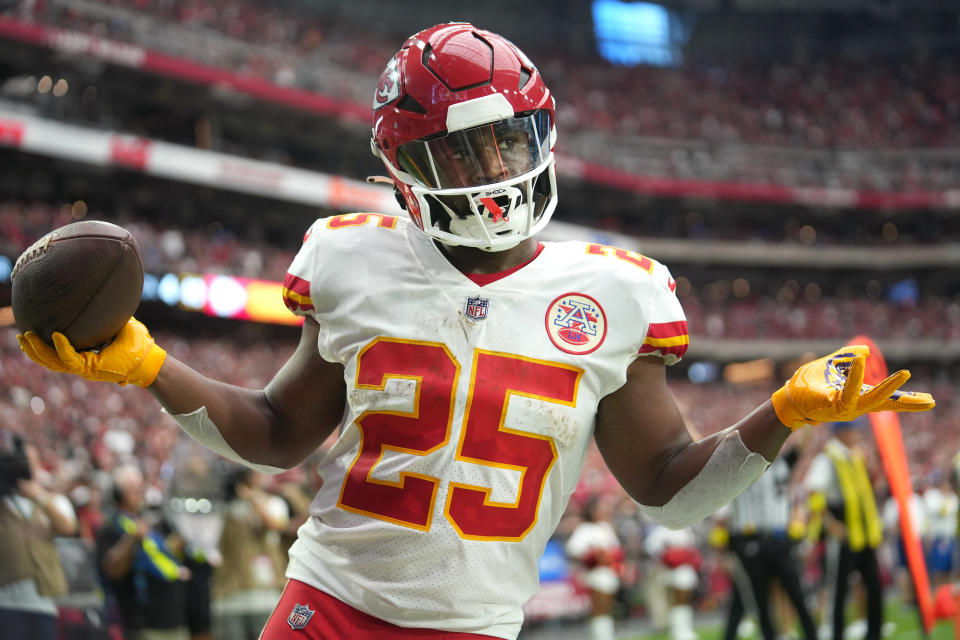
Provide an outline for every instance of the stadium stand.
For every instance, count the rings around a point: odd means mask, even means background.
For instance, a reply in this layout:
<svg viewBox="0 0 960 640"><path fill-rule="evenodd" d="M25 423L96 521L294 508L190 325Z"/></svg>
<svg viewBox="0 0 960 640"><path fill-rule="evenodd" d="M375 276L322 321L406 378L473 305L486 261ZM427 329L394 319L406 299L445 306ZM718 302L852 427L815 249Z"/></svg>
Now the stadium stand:
<svg viewBox="0 0 960 640"><path fill-rule="evenodd" d="M925 51L905 36L902 51L822 50L812 56L785 49L766 57L744 50L713 58L704 44L676 68L619 67L541 42L536 57L546 78L558 78L560 172L566 185L551 234L634 248L671 266L690 325L692 346L685 363L671 370L671 386L690 425L706 435L711 425L730 424L764 400L805 353L831 350L855 335L868 335L882 345L891 367L910 366L915 387L930 390L939 401L935 412L902 417L910 467L918 480L949 467L960 446L960 405L956 402L960 355L960 191L960 58L957 49ZM360 180L381 170L366 151L371 86L404 33L373 30L323 3L168 0L24 0L0 2L0 267L0 308L9 303L9 265L28 245L51 228L82 218L110 219L131 229L141 244L149 274L212 274L280 281L312 218L361 207L399 213L389 191L370 189ZM154 505L172 508L172 477L184 466L179 429L142 391L69 379L29 365L9 328L0 330L0 426L25 434L40 449L42 481L70 496L89 534L108 507L111 470L132 459L142 466ZM144 300L140 313L172 354L230 382L254 387L268 380L297 342L294 328L214 318L154 300ZM620 615L627 620L651 617L643 580L653 566L642 550L646 527L593 448L557 541L570 534L589 500L604 495L615 501L617 529L627 554ZM582 592L573 591L530 609L530 629L563 612L584 615ZM58 132L97 142L104 156L84 160L82 143L33 148L26 131ZM698 529L710 576L698 602L703 610L717 605L728 587L705 546L706 530ZM184 157L188 167L232 167L238 173L199 181L171 170ZM730 366L757 360L759 371L738 382ZM307 492L313 479L306 464L295 480ZM826 434L815 432L802 468ZM285 189L292 174L311 188Z"/></svg>

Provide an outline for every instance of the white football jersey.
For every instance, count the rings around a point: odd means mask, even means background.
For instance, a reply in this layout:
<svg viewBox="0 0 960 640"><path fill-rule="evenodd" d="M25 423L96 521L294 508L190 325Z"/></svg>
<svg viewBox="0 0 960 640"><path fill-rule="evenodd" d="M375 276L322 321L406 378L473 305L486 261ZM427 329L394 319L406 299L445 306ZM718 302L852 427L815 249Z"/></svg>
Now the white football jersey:
<svg viewBox="0 0 960 640"><path fill-rule="evenodd" d="M538 588L537 562L576 486L593 429L598 401L624 384L628 366L638 354L657 354L671 364L683 355L688 341L684 314L674 293L675 283L664 266L636 253L582 242L543 243L533 261L482 287L453 267L429 238L406 219L378 214L349 214L318 220L310 229L285 281L285 301L296 313L314 318L321 328L317 347L323 359L344 364L348 403L339 438L319 463L323 484L291 550L288 574L380 619L399 625L516 638L522 622L521 606Z"/></svg>

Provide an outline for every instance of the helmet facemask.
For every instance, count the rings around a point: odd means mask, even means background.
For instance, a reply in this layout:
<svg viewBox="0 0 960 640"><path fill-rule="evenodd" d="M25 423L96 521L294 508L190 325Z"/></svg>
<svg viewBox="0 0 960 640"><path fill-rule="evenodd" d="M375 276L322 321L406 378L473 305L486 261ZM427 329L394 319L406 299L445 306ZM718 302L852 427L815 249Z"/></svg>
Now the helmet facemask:
<svg viewBox="0 0 960 640"><path fill-rule="evenodd" d="M488 251L498 251L511 248L538 232L546 225L556 205L556 183L552 150L554 133L548 112L541 110L403 144L397 151L398 168L388 165L395 179L407 186L408 199L415 199L414 207L419 213L425 232L444 244L473 247Z"/></svg>

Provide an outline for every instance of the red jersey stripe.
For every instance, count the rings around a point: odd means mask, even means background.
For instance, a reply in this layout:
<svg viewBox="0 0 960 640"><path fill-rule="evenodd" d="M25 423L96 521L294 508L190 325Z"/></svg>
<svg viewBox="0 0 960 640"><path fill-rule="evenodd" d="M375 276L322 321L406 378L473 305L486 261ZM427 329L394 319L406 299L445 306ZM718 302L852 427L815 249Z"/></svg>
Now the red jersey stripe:
<svg viewBox="0 0 960 640"><path fill-rule="evenodd" d="M647 338L653 338L662 339L680 336L688 334L687 323L685 320L663 323L650 323L647 332Z"/></svg>
<svg viewBox="0 0 960 640"><path fill-rule="evenodd" d="M639 351L640 354L659 352L663 356L672 355L682 359L689 346L689 338L686 320L664 323L649 323L646 337Z"/></svg>
<svg viewBox="0 0 960 640"><path fill-rule="evenodd" d="M642 354L659 352L662 356L673 355L678 358L682 358L688 349L688 343L681 344L673 346L657 346L645 343L641 347L638 353Z"/></svg>
<svg viewBox="0 0 960 640"><path fill-rule="evenodd" d="M310 293L310 282L288 273L287 272L283 284L283 288L303 296L309 297Z"/></svg>
<svg viewBox="0 0 960 640"><path fill-rule="evenodd" d="M315 310L310 297L310 282L288 273L285 277L282 290L283 301L286 307L295 313Z"/></svg>

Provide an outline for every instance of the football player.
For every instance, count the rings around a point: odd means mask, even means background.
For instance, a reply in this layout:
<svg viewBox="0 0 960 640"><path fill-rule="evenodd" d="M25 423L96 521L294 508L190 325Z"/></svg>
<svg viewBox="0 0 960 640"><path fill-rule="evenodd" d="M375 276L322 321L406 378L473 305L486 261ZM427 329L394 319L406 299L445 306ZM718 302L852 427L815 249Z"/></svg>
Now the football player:
<svg viewBox="0 0 960 640"><path fill-rule="evenodd" d="M861 385L867 349L853 345L803 367L767 402L736 424L693 443L666 383L665 367L680 360L689 344L685 319L666 266L636 253L598 244L538 242L535 236L547 224L558 203L553 150L556 139L554 99L534 64L510 41L469 24L450 22L410 36L384 70L374 94L372 150L382 160L410 219L372 213L339 215L314 222L285 280L285 303L305 320L299 347L264 389L239 388L208 378L166 353L135 319L101 352L76 352L60 333L53 349L31 332L19 337L26 354L49 369L148 388L190 436L227 458L270 472L298 465L339 427L339 436L320 464L323 484L290 552L287 587L262 637L267 640L286 638L516 638L522 623L521 606L538 588L537 561L573 493L591 437L616 478L645 511L670 527L685 527L725 504L763 472L789 433L803 424L848 419L872 410L923 411L934 406L930 395L897 391L910 374L901 371L875 387Z"/></svg>

